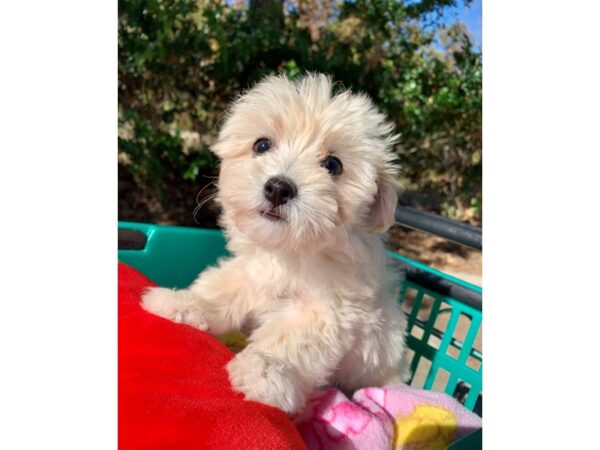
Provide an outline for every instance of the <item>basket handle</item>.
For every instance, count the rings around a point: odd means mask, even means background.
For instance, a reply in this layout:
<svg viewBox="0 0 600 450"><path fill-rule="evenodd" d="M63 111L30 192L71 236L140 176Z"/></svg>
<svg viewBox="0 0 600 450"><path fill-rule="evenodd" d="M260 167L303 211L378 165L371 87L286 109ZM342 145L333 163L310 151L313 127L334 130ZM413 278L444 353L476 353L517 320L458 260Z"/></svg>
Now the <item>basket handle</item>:
<svg viewBox="0 0 600 450"><path fill-rule="evenodd" d="M146 234L138 230L131 229L125 228L118 228L118 250L143 250L145 247L147 242L147 238Z"/></svg>
<svg viewBox="0 0 600 450"><path fill-rule="evenodd" d="M396 223L406 227L425 232L435 235L480 251L482 250L482 229L434 214L418 210L414 208L406 206L398 205L395 214Z"/></svg>

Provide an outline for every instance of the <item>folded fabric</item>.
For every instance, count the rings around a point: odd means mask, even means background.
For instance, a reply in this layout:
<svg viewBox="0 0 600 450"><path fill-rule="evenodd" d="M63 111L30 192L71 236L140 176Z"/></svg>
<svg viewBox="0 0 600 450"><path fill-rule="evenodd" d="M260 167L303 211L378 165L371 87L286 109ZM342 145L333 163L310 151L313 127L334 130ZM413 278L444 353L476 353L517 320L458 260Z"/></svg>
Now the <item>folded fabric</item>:
<svg viewBox="0 0 600 450"><path fill-rule="evenodd" d="M452 443L482 427L481 419L450 396L442 393L414 389L405 385L390 385L380 388L366 388L356 391L351 400L337 389L329 388L318 393L311 398L303 412L296 416L294 421L309 450L393 449L412 450L444 450Z"/></svg>
<svg viewBox="0 0 600 450"><path fill-rule="evenodd" d="M155 285L138 272L123 264L119 264L119 366L118 370L119 388L118 417L120 450L196 450L200 449L231 450L298 450L306 448L298 432L288 417L277 409L255 402L244 401L243 395L232 390L224 366L234 356L224 345L208 334L186 325L177 324L148 313L140 307L140 297L145 288Z"/></svg>

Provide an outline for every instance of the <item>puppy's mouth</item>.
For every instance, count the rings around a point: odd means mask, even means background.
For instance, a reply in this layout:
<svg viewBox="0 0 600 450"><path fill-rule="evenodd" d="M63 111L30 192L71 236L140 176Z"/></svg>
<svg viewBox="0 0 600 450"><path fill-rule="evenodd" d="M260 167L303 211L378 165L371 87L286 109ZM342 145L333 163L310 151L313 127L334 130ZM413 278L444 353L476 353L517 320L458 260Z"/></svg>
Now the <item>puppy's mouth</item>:
<svg viewBox="0 0 600 450"><path fill-rule="evenodd" d="M276 209L272 209L268 210L259 210L260 215L271 221L276 222L285 222L286 218Z"/></svg>

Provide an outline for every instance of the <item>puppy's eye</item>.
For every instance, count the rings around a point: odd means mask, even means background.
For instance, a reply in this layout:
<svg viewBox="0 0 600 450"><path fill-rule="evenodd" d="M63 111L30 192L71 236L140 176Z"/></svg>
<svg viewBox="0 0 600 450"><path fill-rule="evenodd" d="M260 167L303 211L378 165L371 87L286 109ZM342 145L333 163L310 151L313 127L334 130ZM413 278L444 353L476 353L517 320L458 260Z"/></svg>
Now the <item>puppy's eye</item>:
<svg viewBox="0 0 600 450"><path fill-rule="evenodd" d="M336 176L340 175L343 171L343 166L341 161L337 157L333 156L329 156L323 160L321 164L331 175Z"/></svg>
<svg viewBox="0 0 600 450"><path fill-rule="evenodd" d="M256 153L261 154L266 152L271 149L272 144L270 140L265 138L259 138L253 145L253 151Z"/></svg>

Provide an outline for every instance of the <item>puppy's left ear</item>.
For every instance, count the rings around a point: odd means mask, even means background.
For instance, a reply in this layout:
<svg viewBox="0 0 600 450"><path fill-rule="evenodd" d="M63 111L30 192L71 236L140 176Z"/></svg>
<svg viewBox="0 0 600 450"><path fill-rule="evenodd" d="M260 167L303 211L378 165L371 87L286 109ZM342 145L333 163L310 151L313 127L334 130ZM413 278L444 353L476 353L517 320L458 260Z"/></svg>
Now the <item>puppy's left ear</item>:
<svg viewBox="0 0 600 450"><path fill-rule="evenodd" d="M367 219L367 226L372 233L382 233L388 230L395 222L395 212L398 201L398 193L402 188L399 182L390 174L384 173L378 177L377 184L377 191Z"/></svg>

